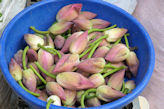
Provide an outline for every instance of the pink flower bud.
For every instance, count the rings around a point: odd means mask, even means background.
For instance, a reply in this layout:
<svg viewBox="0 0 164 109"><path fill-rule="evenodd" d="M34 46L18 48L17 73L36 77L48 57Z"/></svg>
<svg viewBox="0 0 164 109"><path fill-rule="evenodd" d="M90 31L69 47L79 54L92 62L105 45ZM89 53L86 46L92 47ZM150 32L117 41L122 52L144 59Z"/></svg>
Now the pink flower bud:
<svg viewBox="0 0 164 109"><path fill-rule="evenodd" d="M71 36L67 38L61 51L64 53L68 52L69 50L69 48L72 42L78 38L76 37L78 37L84 32L77 32L71 35Z"/></svg>
<svg viewBox="0 0 164 109"><path fill-rule="evenodd" d="M28 68L30 68L29 65L32 65L39 74L40 72L38 68L34 62L28 64ZM42 82L36 74L35 77L37 81L37 85L43 84L42 83Z"/></svg>
<svg viewBox="0 0 164 109"><path fill-rule="evenodd" d="M121 89L123 82L125 73L125 69L124 69L122 70L121 70L117 72L110 76L109 80L108 81L108 86L109 86L115 89L115 90L119 90L117 91L121 90Z"/></svg>
<svg viewBox="0 0 164 109"><path fill-rule="evenodd" d="M46 101L48 97L45 91L42 91L38 89L36 89L35 93L37 93L41 95L37 98L44 101Z"/></svg>
<svg viewBox="0 0 164 109"><path fill-rule="evenodd" d="M52 66L54 63L54 56L48 52L45 51L41 49L38 51L38 61L41 66L46 70L48 70L50 66Z"/></svg>
<svg viewBox="0 0 164 109"><path fill-rule="evenodd" d="M62 100L62 102L64 105L71 106L75 104L76 100L76 91L70 90L65 89L64 91L66 98L65 100Z"/></svg>
<svg viewBox="0 0 164 109"><path fill-rule="evenodd" d="M114 42L121 38L128 30L124 28L115 28L108 30L103 33L108 36L107 39L108 42Z"/></svg>
<svg viewBox="0 0 164 109"><path fill-rule="evenodd" d="M19 64L22 69L23 67L22 62L22 58L23 50L21 50L17 51L17 52L14 56L14 58L17 63L18 64ZM26 55L25 62L26 60L26 65L28 60L27 56Z"/></svg>
<svg viewBox="0 0 164 109"><path fill-rule="evenodd" d="M114 46L113 46L107 54L105 58L107 61L114 62L114 63L117 62L115 63L119 62L124 61L129 55L130 50L123 44L118 44Z"/></svg>
<svg viewBox="0 0 164 109"><path fill-rule="evenodd" d="M86 100L86 105L89 107L94 107L102 105L101 104L101 103L97 97L96 97Z"/></svg>
<svg viewBox="0 0 164 109"><path fill-rule="evenodd" d="M126 95L121 92L111 88L112 87L110 87L106 85L101 85L103 86L98 87L96 93L97 97L101 100L108 102L110 102L111 101L119 98L124 96Z"/></svg>
<svg viewBox="0 0 164 109"><path fill-rule="evenodd" d="M88 30L92 28L92 24L90 20L86 19L77 19L73 21L76 25L80 27L80 29L84 30Z"/></svg>
<svg viewBox="0 0 164 109"><path fill-rule="evenodd" d="M59 10L56 17L57 21L71 21L75 19L79 16L82 6L82 4L72 4L68 5Z"/></svg>
<svg viewBox="0 0 164 109"><path fill-rule="evenodd" d="M56 48L59 49L60 49L64 46L65 38L60 35L59 35L55 37L54 43Z"/></svg>
<svg viewBox="0 0 164 109"><path fill-rule="evenodd" d="M94 84L94 88L96 88L100 86L105 84L105 80L103 76L99 73L98 74L94 74L89 77L89 80Z"/></svg>
<svg viewBox="0 0 164 109"><path fill-rule="evenodd" d="M87 31L82 34L72 42L69 49L71 53L75 53L79 54L83 52L84 51L86 47L88 42L88 37L87 39L88 35L88 31Z"/></svg>
<svg viewBox="0 0 164 109"><path fill-rule="evenodd" d="M83 61L79 64L78 63L77 68L85 72L90 73L92 74L101 72L104 68L105 64L105 62L104 58L89 58L91 59L87 59Z"/></svg>
<svg viewBox="0 0 164 109"><path fill-rule="evenodd" d="M55 35L61 34L65 32L70 28L71 28L71 27L73 23L71 22L65 22L61 21L63 22L59 22L52 25L49 29L50 32Z"/></svg>
<svg viewBox="0 0 164 109"><path fill-rule="evenodd" d="M92 19L91 22L93 26L93 28L102 29L108 27L111 23L107 21L100 19Z"/></svg>
<svg viewBox="0 0 164 109"><path fill-rule="evenodd" d="M28 70L24 70L23 73L23 82L24 84L27 88L28 89L33 92L35 92L37 84L37 82L36 77L34 73L31 69L26 69Z"/></svg>
<svg viewBox="0 0 164 109"><path fill-rule="evenodd" d="M30 48L27 52L27 55L29 62L33 62L38 60L38 55L36 51Z"/></svg>
<svg viewBox="0 0 164 109"><path fill-rule="evenodd" d="M130 91L132 91L136 86L134 81L132 80L130 80L125 83L125 88L126 88Z"/></svg>
<svg viewBox="0 0 164 109"><path fill-rule="evenodd" d="M9 65L9 70L13 78L17 81L21 80L22 78L22 70L19 64L17 64L15 60L12 58Z"/></svg>
<svg viewBox="0 0 164 109"><path fill-rule="evenodd" d="M85 77L78 73L74 72L62 72L64 73L60 73L58 74L56 79L59 84L63 87L70 90L79 90L91 88L95 85Z"/></svg>
<svg viewBox="0 0 164 109"><path fill-rule="evenodd" d="M94 18L98 15L96 14L88 11L84 11L82 12L81 12L77 19L89 19L89 20Z"/></svg>
<svg viewBox="0 0 164 109"><path fill-rule="evenodd" d="M46 86L46 90L49 95L56 95L58 96L63 100L67 99L66 98L64 91L64 90L58 83L54 82L47 82Z"/></svg>
<svg viewBox="0 0 164 109"><path fill-rule="evenodd" d="M44 40L40 37L34 34L25 34L24 37L24 39L26 42L32 49L37 50L39 49L38 44L43 45L44 45Z"/></svg>
<svg viewBox="0 0 164 109"><path fill-rule="evenodd" d="M50 47L53 48L54 48L54 43L50 35L47 35L45 38L45 45Z"/></svg>
<svg viewBox="0 0 164 109"><path fill-rule="evenodd" d="M67 54L63 56L58 62L55 67L53 71L55 74L57 73L69 71L72 71L79 62L79 55L77 54Z"/></svg>
<svg viewBox="0 0 164 109"><path fill-rule="evenodd" d="M127 56L126 62L129 68L133 75L134 76L138 75L137 74L138 69L139 65L139 61L135 53L136 52L130 52L128 58Z"/></svg>
<svg viewBox="0 0 164 109"><path fill-rule="evenodd" d="M100 57L104 58L108 52L109 50L109 48L105 46L101 46L103 47L99 47L95 52L94 51L93 58L99 58Z"/></svg>

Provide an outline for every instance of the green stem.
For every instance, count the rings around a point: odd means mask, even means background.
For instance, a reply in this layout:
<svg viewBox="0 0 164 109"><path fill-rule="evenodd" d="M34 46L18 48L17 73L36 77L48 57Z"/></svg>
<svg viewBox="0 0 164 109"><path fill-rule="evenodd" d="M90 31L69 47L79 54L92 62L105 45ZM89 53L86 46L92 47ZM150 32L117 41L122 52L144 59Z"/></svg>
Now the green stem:
<svg viewBox="0 0 164 109"><path fill-rule="evenodd" d="M53 74L48 72L37 62L35 62L35 63L41 72L46 74L48 76L54 79L56 79L56 75Z"/></svg>
<svg viewBox="0 0 164 109"><path fill-rule="evenodd" d="M97 97L96 95L89 95L84 98L86 99L91 99Z"/></svg>
<svg viewBox="0 0 164 109"><path fill-rule="evenodd" d="M114 69L108 72L103 75L104 78L110 75L115 72L119 71L126 68L126 66L121 66L121 67Z"/></svg>
<svg viewBox="0 0 164 109"><path fill-rule="evenodd" d="M96 35L95 35L91 36L91 38L89 40L89 41L94 39L98 36Z"/></svg>
<svg viewBox="0 0 164 109"><path fill-rule="evenodd" d="M123 93L126 94L130 93L129 92L129 89L127 88L126 87Z"/></svg>
<svg viewBox="0 0 164 109"><path fill-rule="evenodd" d="M89 34L93 32L102 32L116 27L117 25L116 24L114 25L104 29L96 29L94 28L89 30L88 33Z"/></svg>
<svg viewBox="0 0 164 109"><path fill-rule="evenodd" d="M90 52L88 56L88 59L91 58L97 47L98 47L102 40L99 41L99 42L94 45Z"/></svg>
<svg viewBox="0 0 164 109"><path fill-rule="evenodd" d="M129 34L125 34L124 37L127 48L129 48L129 43L127 37Z"/></svg>
<svg viewBox="0 0 164 109"><path fill-rule="evenodd" d="M50 50L47 48L46 48L43 46L39 44L38 43L38 47L54 55L56 55L56 52L54 52Z"/></svg>
<svg viewBox="0 0 164 109"><path fill-rule="evenodd" d="M44 84L47 84L46 80L38 73L32 65L29 66L33 71L39 78Z"/></svg>
<svg viewBox="0 0 164 109"><path fill-rule="evenodd" d="M90 47L81 54L80 55L79 57L81 58L87 54L93 47L92 45L91 47Z"/></svg>
<svg viewBox="0 0 164 109"><path fill-rule="evenodd" d="M125 81L123 81L121 92L123 93L125 89Z"/></svg>
<svg viewBox="0 0 164 109"><path fill-rule="evenodd" d="M115 45L116 45L121 42L121 38L117 40L114 44Z"/></svg>
<svg viewBox="0 0 164 109"><path fill-rule="evenodd" d="M104 35L106 36L103 36L99 38L95 41L88 45L90 46L94 45L103 39L107 38L109 36Z"/></svg>
<svg viewBox="0 0 164 109"><path fill-rule="evenodd" d="M35 93L29 90L25 87L24 86L21 80L18 81L18 82L21 87L26 91L31 94L37 97L41 96L39 95L41 94Z"/></svg>
<svg viewBox="0 0 164 109"><path fill-rule="evenodd" d="M101 74L107 71L107 69L104 69L100 72L99 73Z"/></svg>
<svg viewBox="0 0 164 109"><path fill-rule="evenodd" d="M58 57L61 58L61 55L59 51L53 48L47 48L48 50L52 50L52 51L57 53Z"/></svg>
<svg viewBox="0 0 164 109"><path fill-rule="evenodd" d="M43 86L38 86L37 89L44 89L45 87L45 85L41 85Z"/></svg>
<svg viewBox="0 0 164 109"><path fill-rule="evenodd" d="M38 36L40 36L38 37L44 38L44 35L36 33L34 34Z"/></svg>
<svg viewBox="0 0 164 109"><path fill-rule="evenodd" d="M110 68L115 69L119 67L112 66L111 64L107 64L106 63L105 68Z"/></svg>
<svg viewBox="0 0 164 109"><path fill-rule="evenodd" d="M30 26L30 29L34 31L36 33L46 35L44 34L49 34L49 31L40 31L35 28L36 27Z"/></svg>
<svg viewBox="0 0 164 109"><path fill-rule="evenodd" d="M0 18L2 15L2 13L0 13Z"/></svg>
<svg viewBox="0 0 164 109"><path fill-rule="evenodd" d="M89 89L85 91L81 97L80 103L82 108L86 108L85 107L84 101L86 96L87 95L89 94L87 93L96 92L96 89Z"/></svg>
<svg viewBox="0 0 164 109"><path fill-rule="evenodd" d="M26 54L29 48L29 46L26 46L23 52L22 61L23 67L25 71L27 69L26 62Z"/></svg>
<svg viewBox="0 0 164 109"><path fill-rule="evenodd" d="M49 109L50 105L50 104L54 102L51 98L47 103L46 108L47 109Z"/></svg>

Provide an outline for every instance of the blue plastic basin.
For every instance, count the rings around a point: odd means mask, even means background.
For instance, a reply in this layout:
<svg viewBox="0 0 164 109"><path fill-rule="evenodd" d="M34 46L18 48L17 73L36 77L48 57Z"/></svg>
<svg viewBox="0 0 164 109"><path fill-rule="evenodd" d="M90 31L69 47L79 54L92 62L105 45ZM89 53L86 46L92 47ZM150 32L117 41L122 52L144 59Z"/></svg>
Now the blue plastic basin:
<svg viewBox="0 0 164 109"><path fill-rule="evenodd" d="M99 15L96 17L112 22L112 24L116 24L120 27L128 28L130 35L129 40L130 46L136 46L139 48L136 52L139 59L140 63L138 74L136 78L134 79L136 83L137 87L133 90L134 91L126 96L115 101L98 107L93 107L88 109L115 109L120 108L124 106L130 102L140 94L147 85L152 74L155 62L155 55L153 45L151 40L148 34L144 28L134 17L130 15L126 12L121 9L106 2L99 0L46 0L48 1L43 1L35 4L25 9L20 13L9 23L4 31L0 41L0 66L4 76L6 80L10 86L16 93L19 96L34 109L45 109L46 105L46 102L42 101L31 95L22 89L12 77L9 72L8 65L11 59L17 51L17 50L22 49L26 46L23 36L26 33L32 33L29 29L31 25L41 30L47 30L50 25L55 21L55 16L59 9L66 5L73 3L83 3L83 10L93 12ZM65 107L51 106L51 109L69 109Z"/></svg>

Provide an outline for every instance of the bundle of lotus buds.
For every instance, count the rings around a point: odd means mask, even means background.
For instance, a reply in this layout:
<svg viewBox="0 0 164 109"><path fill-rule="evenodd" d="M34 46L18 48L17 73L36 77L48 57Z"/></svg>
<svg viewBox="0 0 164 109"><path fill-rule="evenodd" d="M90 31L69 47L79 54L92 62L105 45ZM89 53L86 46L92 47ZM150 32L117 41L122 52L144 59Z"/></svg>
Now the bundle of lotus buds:
<svg viewBox="0 0 164 109"><path fill-rule="evenodd" d="M51 104L53 105L71 107L88 107L99 106L105 103L111 102L125 96L126 94L131 93L135 86L135 82L126 77L126 74L132 75L128 77L136 77L137 75L139 65L139 61L136 54L129 45L127 37L130 37L127 28L120 28L115 25L110 25L111 23L102 19L95 18L97 14L87 11L81 11L82 4L71 4L61 8L57 14L55 23L46 31L41 31L34 28L36 27L30 27L35 33L33 34L29 33L24 35L24 40L26 41L27 45L23 50L19 50L14 56L11 60L9 66L10 72L12 76L19 84L24 90L33 95L44 101L48 101L47 106L48 108Z"/></svg>

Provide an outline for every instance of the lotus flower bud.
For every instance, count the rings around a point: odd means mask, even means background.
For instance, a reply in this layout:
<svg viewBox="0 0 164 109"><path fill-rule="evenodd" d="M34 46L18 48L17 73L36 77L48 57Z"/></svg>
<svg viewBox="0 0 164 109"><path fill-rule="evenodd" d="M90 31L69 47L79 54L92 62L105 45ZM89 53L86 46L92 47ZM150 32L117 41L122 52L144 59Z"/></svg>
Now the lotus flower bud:
<svg viewBox="0 0 164 109"><path fill-rule="evenodd" d="M33 62L38 60L38 55L36 51L30 48L27 52L27 55L29 62Z"/></svg>
<svg viewBox="0 0 164 109"><path fill-rule="evenodd" d="M100 86L105 84L105 80L103 76L99 73L98 74L94 74L89 77L89 80L94 84L94 88L96 88Z"/></svg>
<svg viewBox="0 0 164 109"><path fill-rule="evenodd" d="M91 24L90 20L86 19L77 19L73 21L76 25L80 27L80 29L84 30L88 30L92 28L92 22Z"/></svg>
<svg viewBox="0 0 164 109"><path fill-rule="evenodd" d="M56 95L58 96L63 100L67 99L66 98L64 91L64 90L58 83L54 82L47 82L46 86L46 90L49 95Z"/></svg>
<svg viewBox="0 0 164 109"><path fill-rule="evenodd" d="M125 69L121 70L117 72L110 76L110 77L108 81L108 86L109 86L115 89L115 90L119 90L117 91L121 90L124 78L125 73Z"/></svg>
<svg viewBox="0 0 164 109"><path fill-rule="evenodd" d="M21 80L22 78L22 70L20 66L18 66L20 65L16 63L16 61L12 58L9 65L9 70L13 78L17 81Z"/></svg>
<svg viewBox="0 0 164 109"><path fill-rule="evenodd" d="M44 40L40 37L36 35L32 34L25 34L24 37L24 39L26 42L32 49L37 50L39 49L38 44L43 45L44 45Z"/></svg>
<svg viewBox="0 0 164 109"><path fill-rule="evenodd" d="M75 19L79 16L82 6L82 4L72 4L68 5L59 10L56 17L57 21L71 21Z"/></svg>
<svg viewBox="0 0 164 109"><path fill-rule="evenodd" d="M92 19L91 22L93 26L93 28L102 29L108 27L111 23L107 21L100 19Z"/></svg>
<svg viewBox="0 0 164 109"><path fill-rule="evenodd" d="M56 55L54 55L54 60L56 64L59 60L59 57L56 53ZM63 55L64 57L64 53L61 51L59 51L62 57Z"/></svg>
<svg viewBox="0 0 164 109"><path fill-rule="evenodd" d="M139 61L135 53L136 52L130 52L128 58L127 56L126 62L128 66L130 71L132 72L133 76L136 76L137 74L138 69L139 65Z"/></svg>
<svg viewBox="0 0 164 109"><path fill-rule="evenodd" d="M91 88L95 85L85 77L78 73L74 72L62 72L64 73L59 73L56 78L57 82L62 86L67 89L72 90L79 90Z"/></svg>
<svg viewBox="0 0 164 109"><path fill-rule="evenodd" d="M45 92L38 89L36 89L35 93L37 93L41 95L37 98L44 101L46 101L48 97L46 93Z"/></svg>
<svg viewBox="0 0 164 109"><path fill-rule="evenodd" d="M112 87L110 87L106 85L101 85L103 86L98 87L96 93L97 97L101 100L108 102L110 102L111 101L119 98L124 96L126 95L121 92L111 88Z"/></svg>
<svg viewBox="0 0 164 109"><path fill-rule="evenodd" d="M60 49L64 46L65 38L60 35L59 35L55 37L54 43L56 48L59 49Z"/></svg>
<svg viewBox="0 0 164 109"><path fill-rule="evenodd" d="M123 44L118 44L114 46L113 46L107 54L105 58L107 61L114 62L114 63L117 62L115 63L123 61L128 57L130 52L128 48Z"/></svg>
<svg viewBox="0 0 164 109"><path fill-rule="evenodd" d="M109 48L105 46L101 46L103 47L99 47L95 52L92 57L95 58L101 58L99 57L104 58L105 57L109 50Z"/></svg>
<svg viewBox="0 0 164 109"><path fill-rule="evenodd" d="M17 52L14 56L14 58L17 63L18 64L19 64L22 69L23 67L22 62L22 58L23 50L21 50L17 51ZM28 60L27 55L25 59L26 63L27 63Z"/></svg>
<svg viewBox="0 0 164 109"><path fill-rule="evenodd" d="M76 98L79 103L81 99L81 97L85 91L83 90L81 90L77 92Z"/></svg>
<svg viewBox="0 0 164 109"><path fill-rule="evenodd" d="M29 66L32 65L37 72L40 73L40 71L34 62L30 63L28 65L28 68L31 68ZM38 85L42 84L42 82L36 74L35 77L37 81L37 85Z"/></svg>
<svg viewBox="0 0 164 109"><path fill-rule="evenodd" d="M125 83L125 88L126 88L130 91L132 91L136 86L134 81L132 80L130 80Z"/></svg>
<svg viewBox="0 0 164 109"><path fill-rule="evenodd" d="M34 73L31 69L26 69L28 70L24 70L23 73L23 82L26 87L31 91L34 92L36 89L37 82L36 77Z"/></svg>
<svg viewBox="0 0 164 109"><path fill-rule="evenodd" d="M63 22L59 22L52 25L49 29L50 32L55 35L61 34L65 32L70 28L71 28L71 27L73 23L71 22L65 22L61 21Z"/></svg>
<svg viewBox="0 0 164 109"><path fill-rule="evenodd" d="M99 45L98 47L100 47L104 46L109 47L110 45L109 41L108 43L106 39L103 39Z"/></svg>
<svg viewBox="0 0 164 109"><path fill-rule="evenodd" d="M53 100L53 103L52 104L57 106L61 106L61 102L60 98L56 95L50 95L52 96L48 97L47 102L51 99Z"/></svg>
<svg viewBox="0 0 164 109"><path fill-rule="evenodd" d="M62 102L64 105L71 106L75 104L76 98L76 91L70 90L66 90L68 89L64 90L66 98L65 100L62 100Z"/></svg>
<svg viewBox="0 0 164 109"><path fill-rule="evenodd" d="M87 39L88 33L88 31L87 31L82 34L76 39L71 43L70 48L69 47L70 52L74 54L75 53L79 54L83 52L86 47L88 42L88 37Z"/></svg>
<svg viewBox="0 0 164 109"><path fill-rule="evenodd" d="M78 25L74 24L73 23L71 30L72 33L78 32L81 31L81 30Z"/></svg>
<svg viewBox="0 0 164 109"><path fill-rule="evenodd" d="M101 104L101 103L97 97L96 97L86 100L86 105L89 107L93 107L102 105Z"/></svg>
<svg viewBox="0 0 164 109"><path fill-rule="evenodd" d="M107 39L108 42L114 42L121 38L128 30L124 28L115 28L108 30L103 33L108 36Z"/></svg>
<svg viewBox="0 0 164 109"><path fill-rule="evenodd" d="M105 62L104 58L89 58L91 59L87 59L83 61L79 64L78 63L77 68L85 72L91 73L92 74L101 72L104 68L105 64Z"/></svg>
<svg viewBox="0 0 164 109"><path fill-rule="evenodd" d="M78 38L83 32L81 31L82 32L77 32L73 34L69 37L67 39L64 44L64 45L61 51L64 53L68 52L69 50L69 48L72 42Z"/></svg>
<svg viewBox="0 0 164 109"><path fill-rule="evenodd" d="M47 35L45 38L45 45L50 47L53 48L54 48L54 43L50 35Z"/></svg>
<svg viewBox="0 0 164 109"><path fill-rule="evenodd" d="M48 52L45 51L41 49L38 51L38 61L41 66L46 70L48 70L50 66L52 66L54 63L54 56Z"/></svg>
<svg viewBox="0 0 164 109"><path fill-rule="evenodd" d="M89 19L89 20L94 18L98 15L96 14L88 11L84 11L82 12L81 12L77 19Z"/></svg>
<svg viewBox="0 0 164 109"><path fill-rule="evenodd" d="M79 55L77 54L67 54L63 56L58 62L55 67L53 71L55 74L57 73L69 71L72 71L79 62Z"/></svg>

